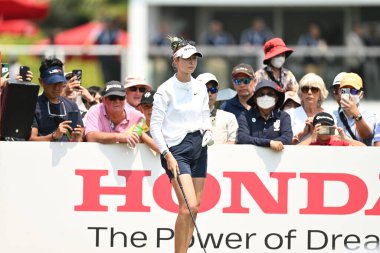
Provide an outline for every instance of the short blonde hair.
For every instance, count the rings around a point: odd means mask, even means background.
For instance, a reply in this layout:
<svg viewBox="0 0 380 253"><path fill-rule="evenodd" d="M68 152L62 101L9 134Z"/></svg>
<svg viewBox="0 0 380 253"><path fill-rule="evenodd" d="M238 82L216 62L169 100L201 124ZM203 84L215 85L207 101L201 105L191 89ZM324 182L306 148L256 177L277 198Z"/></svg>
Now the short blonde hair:
<svg viewBox="0 0 380 253"><path fill-rule="evenodd" d="M302 97L302 93L301 88L304 86L309 86L318 87L320 91L320 95L319 102L320 104L327 99L329 93L323 80L320 76L314 73L309 73L305 75L304 75L300 81L299 84L298 94L301 99Z"/></svg>

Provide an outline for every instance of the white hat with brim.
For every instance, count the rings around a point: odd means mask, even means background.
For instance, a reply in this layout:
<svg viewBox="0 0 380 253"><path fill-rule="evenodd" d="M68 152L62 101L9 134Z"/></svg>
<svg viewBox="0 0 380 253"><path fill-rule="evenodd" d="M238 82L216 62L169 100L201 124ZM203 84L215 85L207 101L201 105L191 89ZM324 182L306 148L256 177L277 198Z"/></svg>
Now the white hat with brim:
<svg viewBox="0 0 380 253"><path fill-rule="evenodd" d="M201 82L206 85L208 82L212 81L216 82L217 85L219 85L219 83L215 75L214 75L210 73L204 73L199 75L197 75L199 76L195 79Z"/></svg>
<svg viewBox="0 0 380 253"><path fill-rule="evenodd" d="M152 86L144 79L146 78L136 75L129 75L129 76L125 78L124 83L124 87L125 89L130 87L137 86L144 86L149 90L153 89L152 88Z"/></svg>
<svg viewBox="0 0 380 253"><path fill-rule="evenodd" d="M202 54L200 52L199 53L195 47L189 44L181 48L177 51L176 50L175 54L172 56L176 58L179 57L185 59L186 59L192 56L193 55L195 55L199 57L202 57Z"/></svg>

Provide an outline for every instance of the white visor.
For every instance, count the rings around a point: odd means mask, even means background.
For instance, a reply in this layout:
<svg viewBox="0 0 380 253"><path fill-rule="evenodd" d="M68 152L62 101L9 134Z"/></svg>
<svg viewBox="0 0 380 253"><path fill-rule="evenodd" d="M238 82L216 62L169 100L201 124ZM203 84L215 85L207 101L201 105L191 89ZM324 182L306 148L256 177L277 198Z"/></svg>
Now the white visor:
<svg viewBox="0 0 380 253"><path fill-rule="evenodd" d="M190 57L195 54L197 56L202 57L202 54L198 52L194 46L190 45L186 45L186 46L179 49L174 55L175 58L179 57L185 59L189 58Z"/></svg>

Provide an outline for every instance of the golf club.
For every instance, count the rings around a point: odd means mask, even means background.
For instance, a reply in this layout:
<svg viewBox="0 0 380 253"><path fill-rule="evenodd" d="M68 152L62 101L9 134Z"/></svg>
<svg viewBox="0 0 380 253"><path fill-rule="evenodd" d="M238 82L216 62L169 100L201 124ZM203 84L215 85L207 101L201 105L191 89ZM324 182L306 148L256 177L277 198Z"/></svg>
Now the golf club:
<svg viewBox="0 0 380 253"><path fill-rule="evenodd" d="M178 171L177 177L177 181L179 185L183 196L189 212L194 225L196 229L198 238L200 242L202 249L203 247L204 253L207 253L200 234L198 227L197 227L195 219L191 210L186 196L180 179L179 177L180 173Z"/></svg>

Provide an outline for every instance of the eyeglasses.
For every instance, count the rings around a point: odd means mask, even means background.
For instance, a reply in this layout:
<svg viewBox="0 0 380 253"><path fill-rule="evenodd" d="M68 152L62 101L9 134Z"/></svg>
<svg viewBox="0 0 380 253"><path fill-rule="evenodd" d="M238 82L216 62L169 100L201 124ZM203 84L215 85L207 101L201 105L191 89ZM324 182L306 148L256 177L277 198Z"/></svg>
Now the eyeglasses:
<svg viewBox="0 0 380 253"><path fill-rule="evenodd" d="M236 85L240 85L241 83L245 83L243 84L247 85L251 82L253 78L249 77L244 77L246 78L234 79L233 78L233 83Z"/></svg>
<svg viewBox="0 0 380 253"><path fill-rule="evenodd" d="M145 87L141 87L131 86L133 87L129 87L128 89L133 92L136 92L137 90L142 93L143 93L147 90L146 89Z"/></svg>
<svg viewBox="0 0 380 253"><path fill-rule="evenodd" d="M258 97L262 97L266 95L270 97L275 97L275 93L274 92L270 92L264 93L265 92L260 92L255 95Z"/></svg>
<svg viewBox="0 0 380 253"><path fill-rule="evenodd" d="M207 88L207 92L211 92L209 93L214 94L218 92L218 88L216 87L209 87L211 88Z"/></svg>
<svg viewBox="0 0 380 253"><path fill-rule="evenodd" d="M122 101L126 99L125 98L124 96L111 95L109 97L108 95L108 99L111 101L120 100Z"/></svg>
<svg viewBox="0 0 380 253"><path fill-rule="evenodd" d="M65 106L63 102L61 100L60 103L60 107L63 107L63 114L56 114L51 112L50 106L50 102L48 100L47 105L47 106L49 117L60 117L58 118L66 117L67 115L66 107ZM59 113L61 113L61 111L59 108Z"/></svg>
<svg viewBox="0 0 380 253"><path fill-rule="evenodd" d="M178 50L176 49L184 47L188 45L194 46L197 44L193 41L183 40L180 41L182 42L180 42L175 46L174 50Z"/></svg>
<svg viewBox="0 0 380 253"><path fill-rule="evenodd" d="M318 87L308 86L303 86L302 88L301 86L301 91L304 93L308 93L309 91L310 89L313 94L314 94L318 92L319 90L319 88Z"/></svg>

